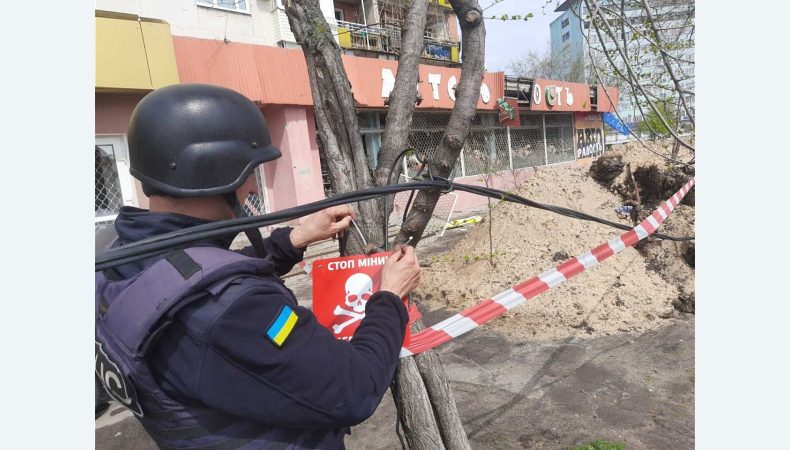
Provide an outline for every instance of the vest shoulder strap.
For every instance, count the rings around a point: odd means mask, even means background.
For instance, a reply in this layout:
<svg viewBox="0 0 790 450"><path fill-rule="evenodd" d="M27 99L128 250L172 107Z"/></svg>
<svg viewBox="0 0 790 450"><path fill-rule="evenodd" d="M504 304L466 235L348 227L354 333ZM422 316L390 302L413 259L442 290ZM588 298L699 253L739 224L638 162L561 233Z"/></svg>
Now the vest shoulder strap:
<svg viewBox="0 0 790 450"><path fill-rule="evenodd" d="M258 258L252 258L224 249L213 247L194 247L172 252L141 273L112 301L102 319L104 331L111 337L128 356L133 358L143 356L149 336L155 331L161 331L162 327L160 320L172 310L182 308L185 304L202 297L194 294L202 290L216 294L231 281L241 274L272 274L273 266L271 262Z"/></svg>

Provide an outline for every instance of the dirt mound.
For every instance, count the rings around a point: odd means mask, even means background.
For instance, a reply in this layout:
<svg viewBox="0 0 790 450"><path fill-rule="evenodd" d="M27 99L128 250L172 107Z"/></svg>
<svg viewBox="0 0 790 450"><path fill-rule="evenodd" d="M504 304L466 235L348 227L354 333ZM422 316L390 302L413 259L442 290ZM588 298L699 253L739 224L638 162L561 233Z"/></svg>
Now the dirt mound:
<svg viewBox="0 0 790 450"><path fill-rule="evenodd" d="M433 258L431 267L424 269L421 286L416 293L428 303L460 311L517 283L556 265L557 261L580 254L621 233L607 226L568 218L549 212L508 203L501 203L493 209L494 267L488 260L488 223L478 225L448 253ZM677 287L650 268L644 255L631 247L600 265L535 298L526 305L517 308L492 322L491 326L512 335L537 339L558 339L574 336L595 336L627 331L640 331L660 326L662 319L674 315L673 304L681 294ZM542 168L518 189L519 194L537 201L571 208L628 225L631 220L619 218L614 210L624 202L619 197L603 188L588 175L588 168L571 165Z"/></svg>
<svg viewBox="0 0 790 450"><path fill-rule="evenodd" d="M614 145L611 149L607 149L605 155L612 156L621 156L624 163L627 164L631 163L634 166L657 164L663 165L672 164L660 155L668 156L671 152L672 144L672 140L666 140L662 141L644 141L645 145L635 142ZM693 153L684 147L681 147L676 157L676 161L687 162L693 159Z"/></svg>
<svg viewBox="0 0 790 450"><path fill-rule="evenodd" d="M628 143L615 146L603 156L594 161L590 167L590 176L607 189L620 195L623 200L637 200L652 212L659 202L666 199L682 187L694 174L694 167L674 163L657 155L670 155L671 141L657 142L647 142L648 149L637 143ZM691 153L683 148L676 157L678 161L686 161L691 159ZM694 206L695 194L692 189L683 200L682 204Z"/></svg>
<svg viewBox="0 0 790 450"><path fill-rule="evenodd" d="M656 165L653 164L645 166L641 166L633 171L634 180L639 188L639 192L642 204L652 206L656 205L678 191L694 174L693 170L679 168L665 169L663 170ZM694 206L695 202L695 196L693 190L683 198L681 204Z"/></svg>
<svg viewBox="0 0 790 450"><path fill-rule="evenodd" d="M619 195L625 204L631 202L637 206L633 219L635 224L648 216L660 202L679 190L694 174L694 167L677 164L655 154L670 155L672 141L646 142L648 148L638 143L632 143L616 146L605 156L595 161L590 168L590 175L604 187ZM647 267L660 275L671 284L678 287L680 294L679 300L675 301L676 310L694 313L695 290L694 285L694 251L693 242L680 242L649 240L639 244L636 249L648 259ZM683 199L680 206L676 209L673 220L667 222L663 228L662 233L677 236L694 236L694 216L695 192L693 188ZM681 149L676 158L681 161L692 160L692 154L687 149ZM613 172L621 165L609 162L616 161L622 164L622 172L616 176Z"/></svg>
<svg viewBox="0 0 790 450"><path fill-rule="evenodd" d="M622 160L622 155L613 155L605 154L596 160L590 167L590 175L601 184L605 186L610 186L617 177L623 172L625 164Z"/></svg>

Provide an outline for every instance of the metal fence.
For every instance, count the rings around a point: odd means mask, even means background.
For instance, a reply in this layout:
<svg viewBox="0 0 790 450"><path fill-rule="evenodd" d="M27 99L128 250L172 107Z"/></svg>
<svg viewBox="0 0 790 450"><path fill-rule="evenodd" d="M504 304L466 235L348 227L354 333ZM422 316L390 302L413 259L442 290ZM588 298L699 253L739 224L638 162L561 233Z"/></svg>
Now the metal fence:
<svg viewBox="0 0 790 450"><path fill-rule="evenodd" d="M97 233L106 227L111 225L113 220L123 205L123 194L121 188L117 165L112 147L104 146L101 147L97 145L95 148L95 232Z"/></svg>
<svg viewBox="0 0 790 450"><path fill-rule="evenodd" d="M503 171L571 161L575 159L572 115L561 113L548 114L521 112L519 118L520 126L512 127L501 126L496 113L477 114L471 122L470 131L461 154L456 163L452 176L461 177L490 174ZM414 113L408 142L422 158L431 159L441 140L448 123L450 114L442 112ZM407 177L415 177L421 166L416 157L404 159L404 172Z"/></svg>
<svg viewBox="0 0 790 450"><path fill-rule="evenodd" d="M438 200L423 234L427 236L436 233L442 234L454 211L456 202L458 197L457 193L450 192L441 195ZM389 219L389 225L399 227L402 225L405 215L406 207L410 210L417 195L416 191L409 203L410 192L402 192L396 193L392 212ZM405 181L402 177L401 181Z"/></svg>

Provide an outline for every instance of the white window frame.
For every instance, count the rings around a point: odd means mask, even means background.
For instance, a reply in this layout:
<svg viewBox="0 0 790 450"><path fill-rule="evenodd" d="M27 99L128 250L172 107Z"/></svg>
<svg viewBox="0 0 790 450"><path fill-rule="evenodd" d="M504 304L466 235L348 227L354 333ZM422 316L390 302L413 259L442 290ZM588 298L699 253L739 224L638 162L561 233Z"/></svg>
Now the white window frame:
<svg viewBox="0 0 790 450"><path fill-rule="evenodd" d="M334 12L336 20L343 21L345 21L345 17L344 10L340 8L334 8ZM337 18L337 13L339 12L341 17L339 18Z"/></svg>
<svg viewBox="0 0 790 450"><path fill-rule="evenodd" d="M259 181L258 185L259 197L261 201L263 209L259 212L262 214L267 214L271 212L271 205L269 197L265 172L263 163L254 169L253 176L257 175L256 183Z"/></svg>
<svg viewBox="0 0 790 450"><path fill-rule="evenodd" d="M134 180L131 175L129 170L128 153L128 147L126 135L116 134L109 134L105 135L95 135L95 146L108 145L113 145L116 167L119 179L119 184L123 199L123 206L135 206L139 205L136 192ZM95 217L95 223L105 222L113 220L118 216L116 214L97 217Z"/></svg>
<svg viewBox="0 0 790 450"><path fill-rule="evenodd" d="M250 8L250 2L255 0L245 0L245 9L235 8L230 8L222 5L216 0L195 0L195 4L200 7L202 7L244 14L251 15Z"/></svg>

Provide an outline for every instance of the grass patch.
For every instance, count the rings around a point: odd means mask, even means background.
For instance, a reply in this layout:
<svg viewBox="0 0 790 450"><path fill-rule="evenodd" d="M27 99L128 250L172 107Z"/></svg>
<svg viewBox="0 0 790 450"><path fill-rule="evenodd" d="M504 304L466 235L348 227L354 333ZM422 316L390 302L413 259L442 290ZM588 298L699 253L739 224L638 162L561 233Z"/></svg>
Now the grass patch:
<svg viewBox="0 0 790 450"><path fill-rule="evenodd" d="M575 447L569 450L625 450L626 448L625 443L615 442L610 442L602 440L596 440L587 444Z"/></svg>

